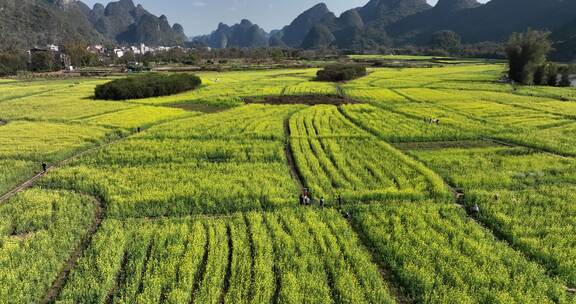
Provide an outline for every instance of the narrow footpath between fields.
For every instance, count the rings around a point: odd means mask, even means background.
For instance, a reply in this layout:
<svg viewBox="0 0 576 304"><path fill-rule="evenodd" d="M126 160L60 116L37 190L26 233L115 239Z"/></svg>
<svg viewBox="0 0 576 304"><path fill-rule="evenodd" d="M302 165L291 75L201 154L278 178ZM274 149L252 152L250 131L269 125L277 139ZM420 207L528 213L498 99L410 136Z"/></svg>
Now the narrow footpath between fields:
<svg viewBox="0 0 576 304"><path fill-rule="evenodd" d="M66 262L65 265L51 285L41 302L43 304L54 303L61 290L67 281L70 272L77 264L78 259L82 256L83 252L88 248L92 241L93 237L98 230L102 222L104 215L102 202L97 198L90 196L86 194L82 194L82 196L89 198L95 206L94 218L92 223L86 232L81 241L74 250Z"/></svg>
<svg viewBox="0 0 576 304"><path fill-rule="evenodd" d="M291 133L289 124L290 118L287 118L284 122L284 131L286 140L285 145L285 152L288 164L291 174L293 178L296 182L298 186L301 193L303 193L305 188L304 180L295 162L295 161L291 145Z"/></svg>
<svg viewBox="0 0 576 304"><path fill-rule="evenodd" d="M36 181L50 172L71 162L87 154L97 151L106 147L120 142L128 138L130 136L126 136L115 140L107 142L107 143L93 147L75 154L69 157L54 164L48 166L46 171L38 173L32 177L25 181L21 183L11 190L0 197L0 204L8 200L17 194L23 191L32 187Z"/></svg>

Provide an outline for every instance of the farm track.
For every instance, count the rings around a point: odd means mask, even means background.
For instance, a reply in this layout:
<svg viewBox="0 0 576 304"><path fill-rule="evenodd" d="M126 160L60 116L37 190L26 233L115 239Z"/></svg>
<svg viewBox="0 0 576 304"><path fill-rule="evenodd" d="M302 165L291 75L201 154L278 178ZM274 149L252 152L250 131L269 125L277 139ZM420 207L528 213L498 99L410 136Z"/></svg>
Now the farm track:
<svg viewBox="0 0 576 304"><path fill-rule="evenodd" d="M78 260L91 243L93 237L98 230L102 222L104 214L102 202L97 198L83 194L81 195L85 197L89 197L92 202L95 206L95 210L94 219L92 223L81 241L74 250L66 262L64 267L53 282L40 303L45 304L54 303L57 297L67 281L71 271L76 265Z"/></svg>
<svg viewBox="0 0 576 304"><path fill-rule="evenodd" d="M573 156L568 154L562 154L552 151L545 149L519 144L509 142L498 139L491 138L485 137L487 138L482 138L482 140L492 142L503 146L519 148L523 148L535 151L552 156L566 159L573 158Z"/></svg>
<svg viewBox="0 0 576 304"><path fill-rule="evenodd" d="M454 201L454 205L464 210L468 218L472 220L486 231L493 235L495 239L502 242L514 250L522 255L528 260L538 264L548 271L548 268L535 258L533 258L522 250L513 245L512 241L500 232L493 229L489 225L478 218L466 207L466 197L465 192L450 184L443 176L439 175L443 178L444 183L453 195ZM568 157L537 149L488 138L484 138L484 140L510 147L521 147L530 149L558 157L565 158ZM569 286L564 286L565 290L569 293L573 294L576 293L576 288ZM358 124L357 126L369 133L382 140L378 135ZM339 108L338 108L341 114L353 123L340 107ZM355 229L358 235L362 236L361 232L360 232ZM373 246L368 246L368 248L373 248ZM373 254L372 250L368 251Z"/></svg>
<svg viewBox="0 0 576 304"><path fill-rule="evenodd" d="M289 123L290 117L284 120L284 131L286 139L285 152L288 164L291 174L293 178L296 182L298 186L301 193L304 193L305 185L303 177L296 164L293 153L291 143L291 132Z"/></svg>
<svg viewBox="0 0 576 304"><path fill-rule="evenodd" d="M67 164L83 156L88 154L102 149L125 140L130 136L126 136L88 149L75 154L48 167L46 171L38 173L32 177L18 185L13 189L6 193L0 197L0 204L6 201L14 196L19 193L33 186L36 181L50 172Z"/></svg>

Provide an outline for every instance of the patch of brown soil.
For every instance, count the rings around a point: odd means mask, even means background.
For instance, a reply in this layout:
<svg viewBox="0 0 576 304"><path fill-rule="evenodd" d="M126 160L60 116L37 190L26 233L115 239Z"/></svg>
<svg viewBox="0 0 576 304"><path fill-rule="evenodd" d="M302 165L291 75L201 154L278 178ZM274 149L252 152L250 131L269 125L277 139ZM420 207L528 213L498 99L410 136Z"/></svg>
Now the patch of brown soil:
<svg viewBox="0 0 576 304"><path fill-rule="evenodd" d="M244 102L250 104L260 104L283 105L301 104L310 105L319 105L323 104L340 106L346 104L357 104L362 102L336 95L313 95L289 96L284 95L280 96L271 96L255 98L250 98L244 99Z"/></svg>
<svg viewBox="0 0 576 304"><path fill-rule="evenodd" d="M205 104L187 103L179 103L181 104L176 104L166 105L169 107L181 109L186 111L208 113L215 113L227 110L229 109L229 107L223 106L218 106Z"/></svg>

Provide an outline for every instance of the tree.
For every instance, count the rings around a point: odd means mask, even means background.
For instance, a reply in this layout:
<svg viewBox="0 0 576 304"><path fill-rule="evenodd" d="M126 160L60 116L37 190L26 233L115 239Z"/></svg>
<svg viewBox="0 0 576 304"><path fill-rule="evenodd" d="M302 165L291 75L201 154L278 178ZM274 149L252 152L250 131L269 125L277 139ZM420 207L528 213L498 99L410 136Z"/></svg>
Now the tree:
<svg viewBox="0 0 576 304"><path fill-rule="evenodd" d="M540 66L535 70L534 77L533 81L535 85L546 85L548 79L547 79L549 67L549 64L545 64Z"/></svg>
<svg viewBox="0 0 576 304"><path fill-rule="evenodd" d="M75 42L71 42L64 45L63 52L70 57L71 65L76 67L91 66L97 65L99 63L98 56L87 49L87 45L83 43Z"/></svg>
<svg viewBox="0 0 576 304"><path fill-rule="evenodd" d="M433 33L430 39L430 46L435 49L445 50L445 51L453 53L459 51L461 47L461 38L458 34L453 31L447 30L438 31Z"/></svg>
<svg viewBox="0 0 576 304"><path fill-rule="evenodd" d="M534 75L537 69L547 61L547 56L551 49L551 43L549 39L549 33L540 31L528 30L527 32L521 33L513 33L508 40L506 44L506 51L509 62L509 78L513 81L524 84L529 85L534 83Z"/></svg>
<svg viewBox="0 0 576 304"><path fill-rule="evenodd" d="M569 87L571 86L570 71L569 67L567 67L562 70L560 84L559 82L559 86L564 87Z"/></svg>
<svg viewBox="0 0 576 304"><path fill-rule="evenodd" d="M31 70L37 72L41 72L52 71L59 68L54 57L54 53L47 51L34 51L31 56Z"/></svg>
<svg viewBox="0 0 576 304"><path fill-rule="evenodd" d="M0 53L0 76L4 76L13 75L17 74L18 71L26 70L27 66L26 59L23 53L20 53L16 51L8 51Z"/></svg>
<svg viewBox="0 0 576 304"><path fill-rule="evenodd" d="M558 85L558 66L554 64L550 64L548 68L546 80L546 84L549 86L554 86Z"/></svg>

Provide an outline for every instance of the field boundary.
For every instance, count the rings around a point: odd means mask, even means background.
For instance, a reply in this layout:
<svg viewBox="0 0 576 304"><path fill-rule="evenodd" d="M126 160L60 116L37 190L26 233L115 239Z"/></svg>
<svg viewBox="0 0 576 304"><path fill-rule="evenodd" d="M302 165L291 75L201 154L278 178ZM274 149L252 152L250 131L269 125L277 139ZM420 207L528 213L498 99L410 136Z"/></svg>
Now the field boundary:
<svg viewBox="0 0 576 304"><path fill-rule="evenodd" d="M290 169L291 174L293 178L296 182L298 186L301 193L303 193L305 188L305 183L302 175L297 165L296 164L293 152L291 143L292 143L291 137L290 122L290 116L284 120L284 131L286 139L285 148L285 152L287 160L288 165Z"/></svg>
<svg viewBox="0 0 576 304"><path fill-rule="evenodd" d="M246 104L258 104L281 105L335 105L337 106L347 104L363 104L364 102L348 98L340 92L333 94L316 94L286 95L274 95L258 97L254 97L242 98L242 101Z"/></svg>
<svg viewBox="0 0 576 304"><path fill-rule="evenodd" d="M102 202L98 198L84 194L81 194L82 197L89 198L95 206L95 212L93 221L80 242L69 257L64 266L48 290L40 303L45 304L54 303L68 279L71 271L77 264L78 260L82 255L85 250L89 247L92 241L93 237L96 233L101 225L104 215Z"/></svg>
<svg viewBox="0 0 576 304"><path fill-rule="evenodd" d="M566 159L573 158L573 155L555 152L549 149L540 148L532 146L516 143L507 141L500 139L488 137L485 137L481 139L483 140L495 143L500 145L503 146L515 148L523 148L539 152L539 153L548 154L548 155Z"/></svg>

